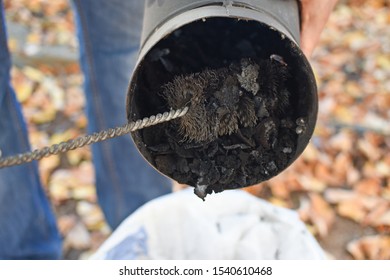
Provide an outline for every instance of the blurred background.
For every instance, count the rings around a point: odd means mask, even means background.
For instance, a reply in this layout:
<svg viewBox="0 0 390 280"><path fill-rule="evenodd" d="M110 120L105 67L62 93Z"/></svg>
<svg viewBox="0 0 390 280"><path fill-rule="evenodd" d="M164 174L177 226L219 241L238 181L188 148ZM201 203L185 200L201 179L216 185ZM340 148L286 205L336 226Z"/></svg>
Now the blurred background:
<svg viewBox="0 0 390 280"><path fill-rule="evenodd" d="M314 137L302 156L282 174L268 182L246 189L251 193L280 206L296 209L307 226L326 251L330 259L390 259L390 19L390 2L386 0L341 0L332 15L322 36L321 42L311 60L318 82L320 102L319 118ZM22 106L28 126L32 148L39 148L73 138L85 133L87 120L84 114L85 100L82 88L83 79L78 63L78 52L72 11L68 0L4 0L9 36L8 44L13 56L12 82ZM41 179L57 215L58 226L64 239L64 254L67 259L87 259L111 233L97 202L94 184L94 168L91 162L91 150L87 147L39 161Z"/></svg>

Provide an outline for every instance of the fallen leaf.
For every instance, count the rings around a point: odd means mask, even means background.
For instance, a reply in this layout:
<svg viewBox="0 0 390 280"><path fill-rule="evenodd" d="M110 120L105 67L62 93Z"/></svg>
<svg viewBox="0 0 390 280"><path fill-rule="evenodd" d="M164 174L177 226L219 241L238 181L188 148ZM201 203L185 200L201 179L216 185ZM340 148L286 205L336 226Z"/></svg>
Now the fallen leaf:
<svg viewBox="0 0 390 280"><path fill-rule="evenodd" d="M366 140L359 140L357 146L357 147L365 156L365 157L371 161L375 161L374 162L380 159L381 155L381 154L378 148L373 145Z"/></svg>
<svg viewBox="0 0 390 280"><path fill-rule="evenodd" d="M341 186L345 185L347 180L347 175L351 166L353 166L352 160L351 157L348 153L339 153L334 160L333 167L332 165L333 169L334 177L339 181L337 185Z"/></svg>
<svg viewBox="0 0 390 280"><path fill-rule="evenodd" d="M319 162L315 165L314 170L314 176L320 181L325 183L330 186L337 186L342 185L342 182L336 177L334 175L332 171L329 166L326 165L321 162Z"/></svg>
<svg viewBox="0 0 390 280"><path fill-rule="evenodd" d="M71 116L75 114L77 114L81 111L82 111L85 105L85 98L84 94L82 90L79 86L73 86L75 87L68 88L66 92L66 102L64 110L64 112L67 116Z"/></svg>
<svg viewBox="0 0 390 280"><path fill-rule="evenodd" d="M321 237L325 237L328 234L331 227L333 225L335 214L331 207L329 205L320 195L312 192L309 196L311 204L310 218L311 220L318 230L318 232Z"/></svg>
<svg viewBox="0 0 390 280"><path fill-rule="evenodd" d="M27 101L30 97L33 91L34 87L34 82L26 79L27 80L16 82L14 80L13 85L14 83L14 89L16 93L17 98L20 103L23 103Z"/></svg>
<svg viewBox="0 0 390 280"><path fill-rule="evenodd" d="M44 79L45 75L40 71L36 68L30 67L31 66L27 66L22 69L22 70L25 76L29 78L31 80L36 82L40 82Z"/></svg>
<svg viewBox="0 0 390 280"><path fill-rule="evenodd" d="M82 186L77 188L73 188L71 192L71 196L73 199L80 200L85 200L93 202L95 202L97 201L97 197L95 185L84 185Z"/></svg>
<svg viewBox="0 0 390 280"><path fill-rule="evenodd" d="M54 134L50 137L50 141L49 144L51 145L58 144L62 142L69 141L67 140L73 139L78 136L78 134L77 130L73 129L69 129L63 132L59 132Z"/></svg>
<svg viewBox="0 0 390 280"><path fill-rule="evenodd" d="M356 199L357 195L354 191L350 190L334 189L327 189L324 193L324 197L328 202L333 204L337 204L344 201Z"/></svg>
<svg viewBox="0 0 390 280"><path fill-rule="evenodd" d="M377 173L379 177L386 178L390 178L390 165L387 163L383 161L379 161L381 162L376 163L375 167L376 173Z"/></svg>
<svg viewBox="0 0 390 280"><path fill-rule="evenodd" d="M88 229L93 230L99 229L106 225L105 224L104 216L100 208L95 204L84 201L81 201L77 203L76 211L80 216L87 227Z"/></svg>
<svg viewBox="0 0 390 280"><path fill-rule="evenodd" d="M312 161L317 159L319 153L317 148L311 143L310 142L304 151L302 155L302 158L308 161Z"/></svg>
<svg viewBox="0 0 390 280"><path fill-rule="evenodd" d="M284 200L273 197L269 199L269 202L272 203L272 204L280 207L289 208L289 205Z"/></svg>
<svg viewBox="0 0 390 280"><path fill-rule="evenodd" d="M311 177L303 175L301 177L300 175L297 179L302 188L303 189L307 191L322 192L326 189L326 187L325 183L321 181L314 177Z"/></svg>
<svg viewBox="0 0 390 280"><path fill-rule="evenodd" d="M338 133L330 138L329 140L329 144L332 148L337 150L338 151L348 152L352 150L354 146L355 135L351 132L349 131L343 130Z"/></svg>
<svg viewBox="0 0 390 280"><path fill-rule="evenodd" d="M374 206L372 209L365 218L363 222L366 225L378 226L381 225L390 225L390 212L386 213L389 208L389 202L388 202L384 200Z"/></svg>
<svg viewBox="0 0 390 280"><path fill-rule="evenodd" d="M390 226L390 210L388 210L380 216L375 222L374 225L377 226ZM387 209L389 209L389 205L387 205Z"/></svg>
<svg viewBox="0 0 390 280"><path fill-rule="evenodd" d="M60 202L69 199L71 196L71 194L69 189L67 185L59 182L49 182L49 190L51 199L52 199L56 202Z"/></svg>
<svg viewBox="0 0 390 280"><path fill-rule="evenodd" d="M47 185L49 183L49 179L52 172L52 171L60 165L60 156L58 155L52 155L52 156L44 158L39 161L39 166L40 176L42 181L44 185Z"/></svg>
<svg viewBox="0 0 390 280"><path fill-rule="evenodd" d="M77 222L77 217L74 215L64 215L57 218L57 224L59 231L63 237L64 236L67 235L70 230L75 227L75 226Z"/></svg>
<svg viewBox="0 0 390 280"><path fill-rule="evenodd" d="M90 248L91 244L91 239L90 234L85 226L82 222L79 222L69 231L64 240L64 250L74 249L79 250L85 250Z"/></svg>
<svg viewBox="0 0 390 280"><path fill-rule="evenodd" d="M357 183L354 188L359 193L367 195L372 196L378 195L381 191L381 184L380 180L374 178L370 178L368 179L364 179Z"/></svg>
<svg viewBox="0 0 390 280"><path fill-rule="evenodd" d="M366 216L366 211L363 204L360 199L354 199L350 200L346 200L339 203L337 207L337 212L340 216L348 218L353 220L357 222L362 222Z"/></svg>
<svg viewBox="0 0 390 280"><path fill-rule="evenodd" d="M361 172L357 171L359 170L351 166L348 171L346 181L347 185L352 186L356 184L361 178Z"/></svg>
<svg viewBox="0 0 390 280"><path fill-rule="evenodd" d="M76 166L80 165L81 162L86 161L90 161L92 157L90 147L84 147L74 150L68 151L66 154L66 156L69 162L72 166Z"/></svg>
<svg viewBox="0 0 390 280"><path fill-rule="evenodd" d="M289 187L288 186L285 181L282 177L276 177L269 181L268 184L270 187L273 195L277 198L283 199L287 199L289 197L290 193Z"/></svg>
<svg viewBox="0 0 390 280"><path fill-rule="evenodd" d="M361 239L350 242L347 246L348 251L355 259L360 260L366 259L375 260L386 260L390 259L390 236L383 236L377 235L379 236L369 236L361 238Z"/></svg>
<svg viewBox="0 0 390 280"><path fill-rule="evenodd" d="M50 122L54 120L57 112L54 107L47 107L45 111L37 112L33 115L31 117L31 121L36 124L42 124Z"/></svg>

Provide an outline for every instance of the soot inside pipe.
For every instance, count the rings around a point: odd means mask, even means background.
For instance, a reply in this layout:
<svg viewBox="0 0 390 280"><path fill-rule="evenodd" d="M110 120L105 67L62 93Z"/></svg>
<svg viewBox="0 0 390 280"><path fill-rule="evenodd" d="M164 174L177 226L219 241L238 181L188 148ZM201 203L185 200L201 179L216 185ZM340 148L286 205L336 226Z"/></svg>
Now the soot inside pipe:
<svg viewBox="0 0 390 280"><path fill-rule="evenodd" d="M198 21L180 28L162 40L147 54L135 73L136 85L128 100L128 119L133 120L173 109L189 106L189 113L180 119L142 130L132 135L140 151L150 163L162 173L178 181L196 187L195 191L202 199L209 193L248 186L267 180L278 174L290 165L303 150L310 138L316 121L317 105L315 82L310 67L297 46L283 35L263 24L252 21L241 21L223 18L211 18L204 21Z"/></svg>

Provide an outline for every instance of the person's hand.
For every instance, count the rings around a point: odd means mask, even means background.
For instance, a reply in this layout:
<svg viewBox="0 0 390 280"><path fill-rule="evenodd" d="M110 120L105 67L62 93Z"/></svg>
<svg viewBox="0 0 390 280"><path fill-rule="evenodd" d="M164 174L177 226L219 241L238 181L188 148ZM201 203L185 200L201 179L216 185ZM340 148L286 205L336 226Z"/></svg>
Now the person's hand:
<svg viewBox="0 0 390 280"><path fill-rule="evenodd" d="M301 0L301 19L302 23L301 32L301 48L305 55L309 58L312 54L320 38L321 33L335 5L337 4L338 0Z"/></svg>

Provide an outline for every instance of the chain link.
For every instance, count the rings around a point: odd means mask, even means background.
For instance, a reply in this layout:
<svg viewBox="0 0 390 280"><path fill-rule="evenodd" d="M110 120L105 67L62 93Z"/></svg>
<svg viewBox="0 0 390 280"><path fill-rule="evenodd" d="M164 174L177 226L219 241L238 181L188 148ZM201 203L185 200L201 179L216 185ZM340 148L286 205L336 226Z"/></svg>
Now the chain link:
<svg viewBox="0 0 390 280"><path fill-rule="evenodd" d="M112 128L90 135L82 136L75 139L64 142L40 149L37 149L33 151L4 158L1 158L1 149L0 152L0 169L3 168L31 162L34 160L39 160L48 156L66 152L72 150L88 145L124 135L144 128L166 122L184 116L188 111L188 106L180 109L155 115L129 123L123 126Z"/></svg>

